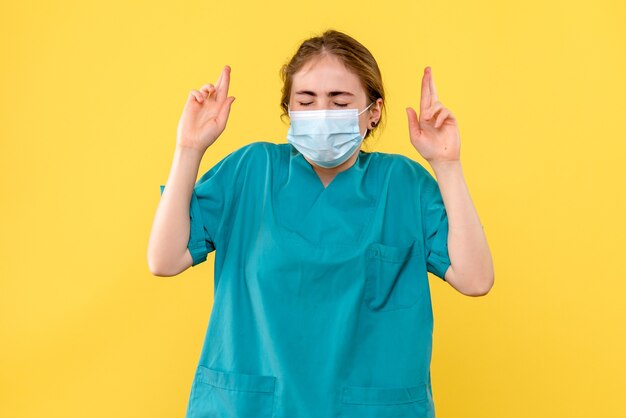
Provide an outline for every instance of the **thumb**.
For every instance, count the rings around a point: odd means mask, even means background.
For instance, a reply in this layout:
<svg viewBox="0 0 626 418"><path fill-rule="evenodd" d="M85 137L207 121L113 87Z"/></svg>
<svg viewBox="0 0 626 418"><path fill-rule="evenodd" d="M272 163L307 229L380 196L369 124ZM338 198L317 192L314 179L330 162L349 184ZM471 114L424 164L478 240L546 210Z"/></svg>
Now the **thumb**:
<svg viewBox="0 0 626 418"><path fill-rule="evenodd" d="M417 115L414 109L410 107L405 108L407 112L408 122L409 134L413 137L417 138L420 136L421 132Z"/></svg>

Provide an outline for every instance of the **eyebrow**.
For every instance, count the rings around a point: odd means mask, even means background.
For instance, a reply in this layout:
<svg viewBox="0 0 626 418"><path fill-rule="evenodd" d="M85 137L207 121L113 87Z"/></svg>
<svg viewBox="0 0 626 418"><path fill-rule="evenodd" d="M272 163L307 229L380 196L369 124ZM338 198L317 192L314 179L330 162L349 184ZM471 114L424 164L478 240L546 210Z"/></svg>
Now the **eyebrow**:
<svg viewBox="0 0 626 418"><path fill-rule="evenodd" d="M346 91L332 91L328 93L328 97L332 97L342 95L346 95L353 96L355 95L351 93ZM302 91L297 91L296 94L300 94L309 95L317 98L317 94L315 92L307 90L300 90Z"/></svg>

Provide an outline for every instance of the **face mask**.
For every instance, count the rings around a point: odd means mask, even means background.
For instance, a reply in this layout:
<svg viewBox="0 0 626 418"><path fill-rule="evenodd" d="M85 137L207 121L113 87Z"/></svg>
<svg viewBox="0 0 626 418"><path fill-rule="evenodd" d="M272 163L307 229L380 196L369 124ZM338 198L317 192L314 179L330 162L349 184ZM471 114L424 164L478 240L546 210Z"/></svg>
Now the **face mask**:
<svg viewBox="0 0 626 418"><path fill-rule="evenodd" d="M361 112L355 109L321 110L289 111L291 124L287 134L287 139L296 149L310 160L321 167L330 168L338 166L350 158L364 139L367 129L362 135L359 130L359 116L375 103L373 102Z"/></svg>

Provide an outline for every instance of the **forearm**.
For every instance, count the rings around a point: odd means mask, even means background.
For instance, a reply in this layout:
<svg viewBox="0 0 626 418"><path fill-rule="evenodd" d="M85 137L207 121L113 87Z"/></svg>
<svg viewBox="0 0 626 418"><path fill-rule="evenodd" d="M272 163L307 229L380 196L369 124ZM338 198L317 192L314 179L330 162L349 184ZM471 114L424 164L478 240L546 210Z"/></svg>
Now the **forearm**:
<svg viewBox="0 0 626 418"><path fill-rule="evenodd" d="M451 264L454 285L458 290L471 295L478 295L487 293L494 283L494 273L492 259L485 234L478 215L470 196L463 174L461 162L457 160L446 162L431 163L437 179L448 217L448 248Z"/></svg>
<svg viewBox="0 0 626 418"><path fill-rule="evenodd" d="M154 275L171 276L185 269L184 258L190 234L190 224L189 213L191 197L197 176L203 152L193 149L176 146L173 161L168 179L160 199L155 215L148 247L148 262L150 270Z"/></svg>

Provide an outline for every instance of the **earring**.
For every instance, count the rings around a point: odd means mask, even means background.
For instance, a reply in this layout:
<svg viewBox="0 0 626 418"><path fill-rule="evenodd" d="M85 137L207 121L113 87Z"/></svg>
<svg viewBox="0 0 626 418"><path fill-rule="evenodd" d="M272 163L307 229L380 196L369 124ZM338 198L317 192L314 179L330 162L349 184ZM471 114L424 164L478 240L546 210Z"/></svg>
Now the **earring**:
<svg viewBox="0 0 626 418"><path fill-rule="evenodd" d="M377 125L376 124L373 120L371 123L371 127L373 128Z"/></svg>

